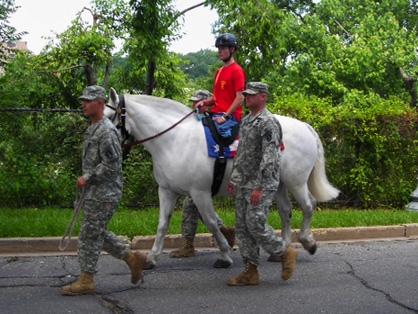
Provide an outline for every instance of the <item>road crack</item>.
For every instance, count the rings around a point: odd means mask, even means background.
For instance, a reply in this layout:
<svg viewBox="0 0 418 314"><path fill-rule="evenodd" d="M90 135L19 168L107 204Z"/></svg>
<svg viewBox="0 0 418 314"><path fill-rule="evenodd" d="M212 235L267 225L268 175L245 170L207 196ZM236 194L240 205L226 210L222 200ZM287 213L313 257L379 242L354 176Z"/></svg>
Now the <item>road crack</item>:
<svg viewBox="0 0 418 314"><path fill-rule="evenodd" d="M112 311L112 313L117 314L134 314L135 312L131 309L129 305L119 300L108 295L96 295L101 301L104 307Z"/></svg>
<svg viewBox="0 0 418 314"><path fill-rule="evenodd" d="M357 275L354 269L354 268L349 262L345 261L345 263L349 266L351 270L347 273L352 276L356 279L364 286L368 289L378 292L384 295L385 295L386 299L392 303L397 305L407 310L411 311L418 314L418 310L410 307L396 300L388 293L380 289L376 288L372 286L364 279Z"/></svg>

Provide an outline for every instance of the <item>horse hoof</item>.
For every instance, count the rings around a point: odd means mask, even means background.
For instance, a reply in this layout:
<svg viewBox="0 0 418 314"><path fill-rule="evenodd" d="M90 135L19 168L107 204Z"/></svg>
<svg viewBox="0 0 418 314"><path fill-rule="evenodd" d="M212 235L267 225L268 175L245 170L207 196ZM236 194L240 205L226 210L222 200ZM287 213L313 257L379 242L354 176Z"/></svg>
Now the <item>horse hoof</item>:
<svg viewBox="0 0 418 314"><path fill-rule="evenodd" d="M315 243L315 245L311 247L308 251L311 255L314 255L315 254L317 249L317 245Z"/></svg>
<svg viewBox="0 0 418 314"><path fill-rule="evenodd" d="M143 269L144 270L150 270L155 268L155 264L151 262L147 261L144 266Z"/></svg>
<svg viewBox="0 0 418 314"><path fill-rule="evenodd" d="M268 259L267 261L270 262L281 263L283 261L282 256L280 256L276 254L271 254Z"/></svg>
<svg viewBox="0 0 418 314"><path fill-rule="evenodd" d="M213 267L216 268L229 268L232 264L233 263L223 260L219 259L214 263Z"/></svg>

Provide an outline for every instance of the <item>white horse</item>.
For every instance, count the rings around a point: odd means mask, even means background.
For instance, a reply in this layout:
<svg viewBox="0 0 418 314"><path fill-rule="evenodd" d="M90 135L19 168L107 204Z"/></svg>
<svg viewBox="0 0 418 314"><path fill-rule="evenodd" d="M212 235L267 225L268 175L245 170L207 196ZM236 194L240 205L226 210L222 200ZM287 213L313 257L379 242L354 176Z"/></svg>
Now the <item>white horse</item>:
<svg viewBox="0 0 418 314"><path fill-rule="evenodd" d="M204 222L217 241L220 251L220 262L229 265L233 263L229 255L231 249L218 227L211 194L215 158L208 157L204 128L188 107L178 102L167 99L143 95L125 95L119 98L115 90L111 87L110 101L104 112L116 125L123 121L123 128L138 141L144 139L143 144L152 155L154 176L158 185L160 208L158 231L152 248L148 256L148 269L155 266L163 251L163 244L177 199L181 195L187 195L191 197L198 208ZM282 237L287 244L291 244L291 211L292 207L288 194L288 190L300 205L303 212L303 222L298 238L305 249L314 254L317 246L314 238L310 233L310 223L316 201L328 201L337 197L340 192L328 182L325 171L324 150L318 134L307 124L295 119L277 115L283 130L283 141L285 148L282 153L282 167L280 176L281 182L275 198L282 223ZM233 161L229 159L218 196L228 196L227 187L230 177Z"/></svg>

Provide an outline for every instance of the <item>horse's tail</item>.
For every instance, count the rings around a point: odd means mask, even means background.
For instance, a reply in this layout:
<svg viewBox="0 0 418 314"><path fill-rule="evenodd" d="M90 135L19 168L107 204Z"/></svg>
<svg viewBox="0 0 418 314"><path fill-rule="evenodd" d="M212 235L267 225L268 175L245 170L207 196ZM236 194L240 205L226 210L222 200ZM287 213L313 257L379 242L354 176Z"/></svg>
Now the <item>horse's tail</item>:
<svg viewBox="0 0 418 314"><path fill-rule="evenodd" d="M332 186L329 182L326 175L325 168L325 158L324 149L320 138L316 131L309 124L305 123L305 124L314 136L316 140L318 151L317 159L309 177L308 182L308 187L310 192L315 199L320 202L325 202L334 199L339 195L340 191Z"/></svg>

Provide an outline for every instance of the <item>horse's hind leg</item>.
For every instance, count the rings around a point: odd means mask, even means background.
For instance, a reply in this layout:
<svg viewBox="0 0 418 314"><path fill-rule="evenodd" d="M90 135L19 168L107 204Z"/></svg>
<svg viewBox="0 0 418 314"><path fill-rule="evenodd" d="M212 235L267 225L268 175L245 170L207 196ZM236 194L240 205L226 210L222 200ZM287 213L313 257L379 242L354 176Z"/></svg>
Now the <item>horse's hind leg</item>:
<svg viewBox="0 0 418 314"><path fill-rule="evenodd" d="M160 259L163 249L164 240L168 230L170 223L175 204L178 197L173 191L159 187L159 202L160 208L158 228L157 234L152 248L148 255L147 262L145 269L151 269L155 267L157 261Z"/></svg>
<svg viewBox="0 0 418 314"><path fill-rule="evenodd" d="M309 192L306 184L304 186L291 192L294 197L301 207L303 214L303 219L301 228L300 232L298 236L299 241L302 245L309 253L314 254L317 248L317 244L314 238L310 232L310 228L313 212L316 202Z"/></svg>

